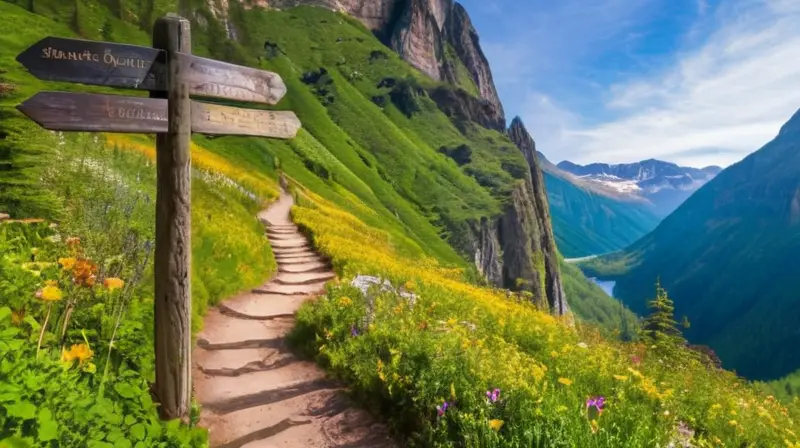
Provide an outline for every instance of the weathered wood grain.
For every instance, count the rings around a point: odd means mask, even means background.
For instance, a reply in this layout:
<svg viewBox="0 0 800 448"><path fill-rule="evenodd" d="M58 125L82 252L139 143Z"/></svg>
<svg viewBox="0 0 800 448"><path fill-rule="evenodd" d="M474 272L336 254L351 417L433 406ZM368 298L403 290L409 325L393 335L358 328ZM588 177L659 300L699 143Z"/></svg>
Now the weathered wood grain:
<svg viewBox="0 0 800 448"><path fill-rule="evenodd" d="M290 139L295 137L301 125L300 121L292 111L270 111L240 108L193 101L192 106L192 131L204 134L227 135L243 135Z"/></svg>
<svg viewBox="0 0 800 448"><path fill-rule="evenodd" d="M39 79L155 91L164 91L168 88L167 69L167 53L161 49L115 43L53 37L46 37L18 55L17 60ZM286 87L279 74L192 55L191 49L170 56L179 59L185 70L181 75L188 86L189 95L270 104L276 104L286 93Z"/></svg>
<svg viewBox="0 0 800 448"><path fill-rule="evenodd" d="M278 74L262 70L235 65L220 61L184 54L180 54L183 63L187 68L187 72L184 73L191 95L215 98L222 98L246 102L264 103L273 105L279 102L286 93L286 86Z"/></svg>
<svg viewBox="0 0 800 448"><path fill-rule="evenodd" d="M113 132L130 133L162 133L168 130L167 99L142 98L110 95L58 92L40 92L18 106L19 110L45 129L64 131Z"/></svg>
<svg viewBox="0 0 800 448"><path fill-rule="evenodd" d="M174 15L157 19L153 32L153 47L166 50L168 58L167 69L168 131L157 136L157 177L155 251L154 264L155 286L154 292L156 381L155 390L161 418L165 420L181 419L188 423L191 394L191 231L191 164L190 151L191 129L191 105L185 76L185 59L177 57L178 52L187 53L191 51L190 22Z"/></svg>
<svg viewBox="0 0 800 448"><path fill-rule="evenodd" d="M168 133L168 103L166 98L147 98L85 93L53 92L40 92L16 107L45 129L64 131L139 133ZM233 107L195 101L191 101L191 127L193 132L215 135L243 135L290 139L295 137L301 125L295 114L289 111L268 111Z"/></svg>
<svg viewBox="0 0 800 448"><path fill-rule="evenodd" d="M163 90L166 84L164 67L165 53L157 49L132 45L53 37L46 37L19 54L16 59L36 77L43 80L71 82L86 84L148 90Z"/></svg>

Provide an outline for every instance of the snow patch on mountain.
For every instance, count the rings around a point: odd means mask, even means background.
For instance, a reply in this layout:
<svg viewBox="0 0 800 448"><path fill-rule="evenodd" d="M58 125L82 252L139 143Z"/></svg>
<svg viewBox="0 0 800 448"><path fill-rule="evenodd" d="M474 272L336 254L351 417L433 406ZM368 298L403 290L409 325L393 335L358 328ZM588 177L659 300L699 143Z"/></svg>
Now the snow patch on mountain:
<svg viewBox="0 0 800 448"><path fill-rule="evenodd" d="M664 216L676 208L695 191L718 174L722 169L714 166L700 169L688 167L681 167L673 163L650 159L644 161L628 164L615 164L595 163L583 166L567 161L560 162L555 168L572 175L583 183L603 189L613 191L623 196L647 200L655 205Z"/></svg>

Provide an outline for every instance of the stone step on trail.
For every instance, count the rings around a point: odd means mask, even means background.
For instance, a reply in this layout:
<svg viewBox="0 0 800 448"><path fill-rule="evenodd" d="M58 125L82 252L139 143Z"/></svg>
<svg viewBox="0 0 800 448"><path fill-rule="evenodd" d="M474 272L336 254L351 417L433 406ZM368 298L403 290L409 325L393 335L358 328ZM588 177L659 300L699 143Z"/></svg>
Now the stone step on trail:
<svg viewBox="0 0 800 448"><path fill-rule="evenodd" d="M273 281L276 283L283 285L303 285L319 283L320 282L334 279L337 275L334 273L329 271L327 272L305 273L280 273Z"/></svg>
<svg viewBox="0 0 800 448"><path fill-rule="evenodd" d="M332 271L331 264L320 259L306 258L300 258L298 259L279 262L279 273L284 272L290 273L303 272L314 272L312 271L305 271L305 269L311 269L312 266L315 272L319 268L319 272Z"/></svg>
<svg viewBox="0 0 800 448"><path fill-rule="evenodd" d="M264 400L268 403L223 414L212 414L201 417L200 425L210 428L209 437L212 446L231 447L240 447L280 433L294 426L305 426L312 423L316 412L315 403L328 401L342 392L337 389L320 385L311 388L307 391L299 390L296 395L277 401ZM213 429L222 427L231 429L224 432L218 432Z"/></svg>
<svg viewBox="0 0 800 448"><path fill-rule="evenodd" d="M301 285L289 285L274 283L269 283L261 287L253 289L253 293L260 294L290 295L288 296L298 295L305 296L322 292L327 281L323 281L318 283L305 284Z"/></svg>
<svg viewBox="0 0 800 448"><path fill-rule="evenodd" d="M278 226L272 225L266 228L266 231L271 232L275 232L279 233L284 232L298 232L300 228L295 225L282 225Z"/></svg>
<svg viewBox="0 0 800 448"><path fill-rule="evenodd" d="M391 439L385 426L377 423L368 413L353 406L344 396L340 394L330 401L342 396L337 405L324 404L323 408L310 411L312 417L298 422L303 424L284 425L279 432L268 438L251 442L241 446L243 448L268 448L291 447L299 440L303 441L302 446L308 448L336 447L359 448L383 448L395 446Z"/></svg>
<svg viewBox="0 0 800 448"><path fill-rule="evenodd" d="M285 337L294 325L294 314L304 302L315 299L335 275L328 260L315 252L308 239L290 219L292 197L284 192L276 204L257 215L263 223L278 265L278 272L272 280L250 292L238 294L208 312L202 332L198 335L194 349L192 373L195 397L201 405L199 425L209 429L210 446L216 448L275 448L279 447L326 448L387 448L397 446L388 439L378 437L386 432L385 425L376 426L374 418L345 399L340 384L327 378L324 371L312 362L301 360L289 350Z"/></svg>
<svg viewBox="0 0 800 448"><path fill-rule="evenodd" d="M271 241L270 243L274 249L302 248L309 248L309 242L304 238L294 238L292 239Z"/></svg>
<svg viewBox="0 0 800 448"><path fill-rule="evenodd" d="M275 258L278 263L279 264L287 262L295 261L299 259L308 259L312 260L325 261L323 257L317 254L310 250L298 252L290 253L280 253L275 254Z"/></svg>
<svg viewBox="0 0 800 448"><path fill-rule="evenodd" d="M280 273L313 273L330 271L331 268L329 264L321 261L313 261L309 262L284 262L280 263L278 271Z"/></svg>
<svg viewBox="0 0 800 448"><path fill-rule="evenodd" d="M259 294L250 292L237 297L220 305L220 312L225 315L240 320L269 320L283 318L291 318L300 307L309 297L305 295L277 295Z"/></svg>
<svg viewBox="0 0 800 448"><path fill-rule="evenodd" d="M305 238L302 234L296 233L274 234L268 232L267 235L268 238L271 242L276 241L290 240L294 239Z"/></svg>
<svg viewBox="0 0 800 448"><path fill-rule="evenodd" d="M266 227L266 232L283 233L294 233L299 232L299 227L295 225L290 225L292 226L288 226L278 227L270 226Z"/></svg>
<svg viewBox="0 0 800 448"><path fill-rule="evenodd" d="M193 361L202 374L212 376L240 376L253 372L270 370L279 368L298 360L285 345L285 341L281 339L281 348L262 348L227 350L197 351L193 356Z"/></svg>
<svg viewBox="0 0 800 448"><path fill-rule="evenodd" d="M319 369L312 368L316 365L309 361L297 361L277 369L250 373L238 377L205 375L197 375L197 399L212 411L215 407L224 410L226 403L231 406L236 399L251 397L266 391L272 391L294 387L298 384L326 379L325 373Z"/></svg>
<svg viewBox="0 0 800 448"><path fill-rule="evenodd" d="M312 249L308 246L301 247L273 247L272 251L276 256L283 255L306 255L306 256L315 254Z"/></svg>
<svg viewBox="0 0 800 448"><path fill-rule="evenodd" d="M219 309L210 309L205 316L203 329L197 336L197 345L207 350L212 350L224 347L231 348L236 344L240 344L244 348L253 348L251 344L245 344L246 341L270 341L283 338L290 332L294 322L290 319L277 319L267 322L245 321L224 315ZM247 293L236 297L225 303L238 302L251 293Z"/></svg>

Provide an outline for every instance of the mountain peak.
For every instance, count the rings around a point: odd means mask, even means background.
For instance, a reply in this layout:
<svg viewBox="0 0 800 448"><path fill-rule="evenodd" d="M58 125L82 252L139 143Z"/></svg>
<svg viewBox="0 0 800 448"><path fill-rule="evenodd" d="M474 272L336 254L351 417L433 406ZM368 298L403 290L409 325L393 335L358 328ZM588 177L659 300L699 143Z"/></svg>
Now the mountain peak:
<svg viewBox="0 0 800 448"><path fill-rule="evenodd" d="M445 81L463 88L488 101L494 108L505 123L503 108L498 95L488 61L481 48L478 34L466 9L454 0L261 0L265 6L281 9L305 5L319 6L347 14L357 19L374 32L383 43L393 49L408 63L437 81ZM462 75L465 67L469 77Z"/></svg>
<svg viewBox="0 0 800 448"><path fill-rule="evenodd" d="M586 165L580 165L567 161L560 162L557 167L582 179L604 187L614 188L620 193L644 197L655 205L659 215L665 216L675 209L695 191L719 173L719 169L681 167L674 163L651 158L639 162L619 164L594 163Z"/></svg>

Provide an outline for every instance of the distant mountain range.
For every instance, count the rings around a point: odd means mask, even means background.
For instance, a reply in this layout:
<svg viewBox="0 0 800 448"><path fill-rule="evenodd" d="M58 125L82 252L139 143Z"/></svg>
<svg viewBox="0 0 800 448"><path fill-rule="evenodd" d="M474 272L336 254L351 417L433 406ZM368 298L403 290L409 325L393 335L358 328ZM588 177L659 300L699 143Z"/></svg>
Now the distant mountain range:
<svg viewBox="0 0 800 448"><path fill-rule="evenodd" d="M578 176L560 168L548 160L544 154L537 152L538 158L544 174L554 231L559 250L566 258L576 258L613 252L628 246L655 228L662 218L654 204L637 191L627 191L618 184L595 181L589 176Z"/></svg>
<svg viewBox="0 0 800 448"><path fill-rule="evenodd" d="M675 302L676 317L687 316L692 326L684 331L692 343L708 345L719 355L725 367L753 379L773 379L800 369L800 312L800 264L796 261L800 250L800 111L798 111L773 140L741 161L727 168L701 188L671 214L652 232L624 251L583 263L583 269L590 275L616 280L615 295L639 314L646 312L646 301L654 296L654 286L658 278Z"/></svg>
<svg viewBox="0 0 800 448"><path fill-rule="evenodd" d="M673 211L698 189L717 175L722 169L716 166L701 168L682 167L673 163L652 159L648 159L637 163L617 164L594 163L587 165L580 165L567 161L559 162L557 168L595 186L604 190L612 190L619 194L643 198L652 204L656 215L663 218Z"/></svg>

